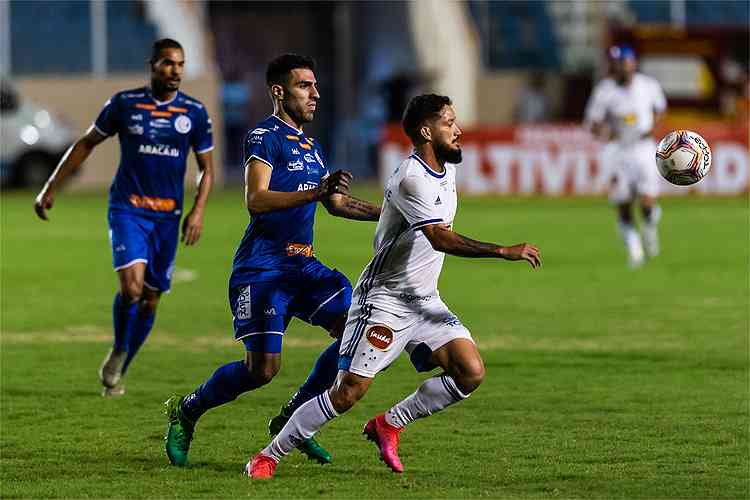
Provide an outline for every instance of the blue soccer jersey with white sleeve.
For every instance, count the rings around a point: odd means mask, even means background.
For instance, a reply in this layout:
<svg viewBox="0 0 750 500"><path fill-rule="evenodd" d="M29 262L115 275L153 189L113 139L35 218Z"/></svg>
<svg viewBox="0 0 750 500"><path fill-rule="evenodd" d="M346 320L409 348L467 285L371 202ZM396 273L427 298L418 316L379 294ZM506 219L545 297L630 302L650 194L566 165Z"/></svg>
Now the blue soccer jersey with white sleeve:
<svg viewBox="0 0 750 500"><path fill-rule="evenodd" d="M312 255L313 229L316 203L312 202L297 207L258 214L252 217L234 258L233 277L258 270L277 270L294 269L304 265ZM277 116L273 115L260 123L246 135L243 147L245 165L252 160L257 160L268 165L272 170L269 187L271 191L291 192L315 189L328 174L321 148L313 139L306 137L302 131L287 124Z"/></svg>
<svg viewBox="0 0 750 500"><path fill-rule="evenodd" d="M155 100L148 86L116 93L105 105L94 124L96 130L104 136L119 135L121 160L112 184L109 197L110 209L128 211L143 216L161 218L179 218L182 212L186 166L190 148L200 154L213 149L212 126L205 106L197 100L179 91L171 101L163 102Z"/></svg>

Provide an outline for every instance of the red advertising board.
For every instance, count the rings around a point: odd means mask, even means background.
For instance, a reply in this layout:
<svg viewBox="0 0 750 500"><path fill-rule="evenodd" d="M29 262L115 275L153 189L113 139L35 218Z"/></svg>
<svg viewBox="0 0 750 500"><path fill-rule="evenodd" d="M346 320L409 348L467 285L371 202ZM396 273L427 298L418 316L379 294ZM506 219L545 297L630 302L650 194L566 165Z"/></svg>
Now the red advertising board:
<svg viewBox="0 0 750 500"><path fill-rule="evenodd" d="M612 175L611 162L604 161L608 153L606 146L596 140L584 129L577 125L556 125L492 127L465 131L462 139L463 161L459 168L458 182L461 192L474 194L541 195L553 196L606 194ZM692 129L704 137L711 147L713 155L711 171L701 182L689 188L679 187L663 182L663 193L669 195L693 193L725 195L734 195L749 191L750 158L747 126L739 127L717 122L703 124ZM410 143L398 124L386 127L379 148L379 175L383 181L410 152ZM669 131L665 129L657 131L657 137L661 137Z"/></svg>

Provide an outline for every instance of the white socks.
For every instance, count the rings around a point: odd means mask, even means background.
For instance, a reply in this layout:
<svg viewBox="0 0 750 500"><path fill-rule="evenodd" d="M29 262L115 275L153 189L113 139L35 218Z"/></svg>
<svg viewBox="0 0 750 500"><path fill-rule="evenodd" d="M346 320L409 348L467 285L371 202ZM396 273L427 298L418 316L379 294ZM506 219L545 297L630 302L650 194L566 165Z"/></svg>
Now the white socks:
<svg viewBox="0 0 750 500"><path fill-rule="evenodd" d="M385 420L394 427L401 428L417 419L428 416L470 396L463 394L449 375L445 374L425 380L415 392L395 405L385 413ZM282 430L261 453L279 462L303 441L313 436L327 423L339 415L332 404L327 390L320 395L306 402L296 410Z"/></svg>
<svg viewBox="0 0 750 500"><path fill-rule="evenodd" d="M425 380L415 392L395 405L385 413L385 421L394 427L401 428L417 419L426 417L468 397L459 390L454 380L447 373L439 376Z"/></svg>
<svg viewBox="0 0 750 500"><path fill-rule="evenodd" d="M628 261L631 268L636 268L643 264L644 260L644 252L643 247L639 233L632 224L625 223L621 220L618 220L618 228L625 244L628 254Z"/></svg>
<svg viewBox="0 0 750 500"><path fill-rule="evenodd" d="M657 205L652 207L650 217L644 218L642 226L642 233L643 241L646 253L649 257L656 257L659 253L658 224L661 218L661 208Z"/></svg>
<svg viewBox="0 0 750 500"><path fill-rule="evenodd" d="M261 453L272 458L278 462L282 458L288 454L303 441L311 437L321 429L325 424L339 415L333 407L327 390L321 394L306 402L297 409L282 430Z"/></svg>

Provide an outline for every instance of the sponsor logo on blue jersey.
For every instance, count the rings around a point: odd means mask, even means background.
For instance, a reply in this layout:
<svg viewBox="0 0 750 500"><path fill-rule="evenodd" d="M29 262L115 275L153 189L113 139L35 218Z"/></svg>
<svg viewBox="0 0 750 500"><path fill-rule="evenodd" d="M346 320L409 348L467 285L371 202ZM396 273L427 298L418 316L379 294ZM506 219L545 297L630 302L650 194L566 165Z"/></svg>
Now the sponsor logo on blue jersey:
<svg viewBox="0 0 750 500"><path fill-rule="evenodd" d="M178 148L168 146L160 144L154 145L149 145L141 144L138 151L142 154L145 154L162 156L179 157L180 152Z"/></svg>
<svg viewBox="0 0 750 500"><path fill-rule="evenodd" d="M287 164L287 169L290 171L298 171L306 169L303 163L303 162L299 160L294 160L296 161L292 161Z"/></svg>

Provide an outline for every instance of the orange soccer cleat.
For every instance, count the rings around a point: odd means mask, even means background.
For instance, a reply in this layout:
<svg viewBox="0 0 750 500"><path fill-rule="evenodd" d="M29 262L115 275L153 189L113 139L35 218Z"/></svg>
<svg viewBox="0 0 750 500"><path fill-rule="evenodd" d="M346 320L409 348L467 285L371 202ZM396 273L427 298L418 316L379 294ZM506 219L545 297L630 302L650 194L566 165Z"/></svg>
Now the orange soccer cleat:
<svg viewBox="0 0 750 500"><path fill-rule="evenodd" d="M273 477L278 462L268 456L259 453L245 466L245 473L253 479L269 479Z"/></svg>

